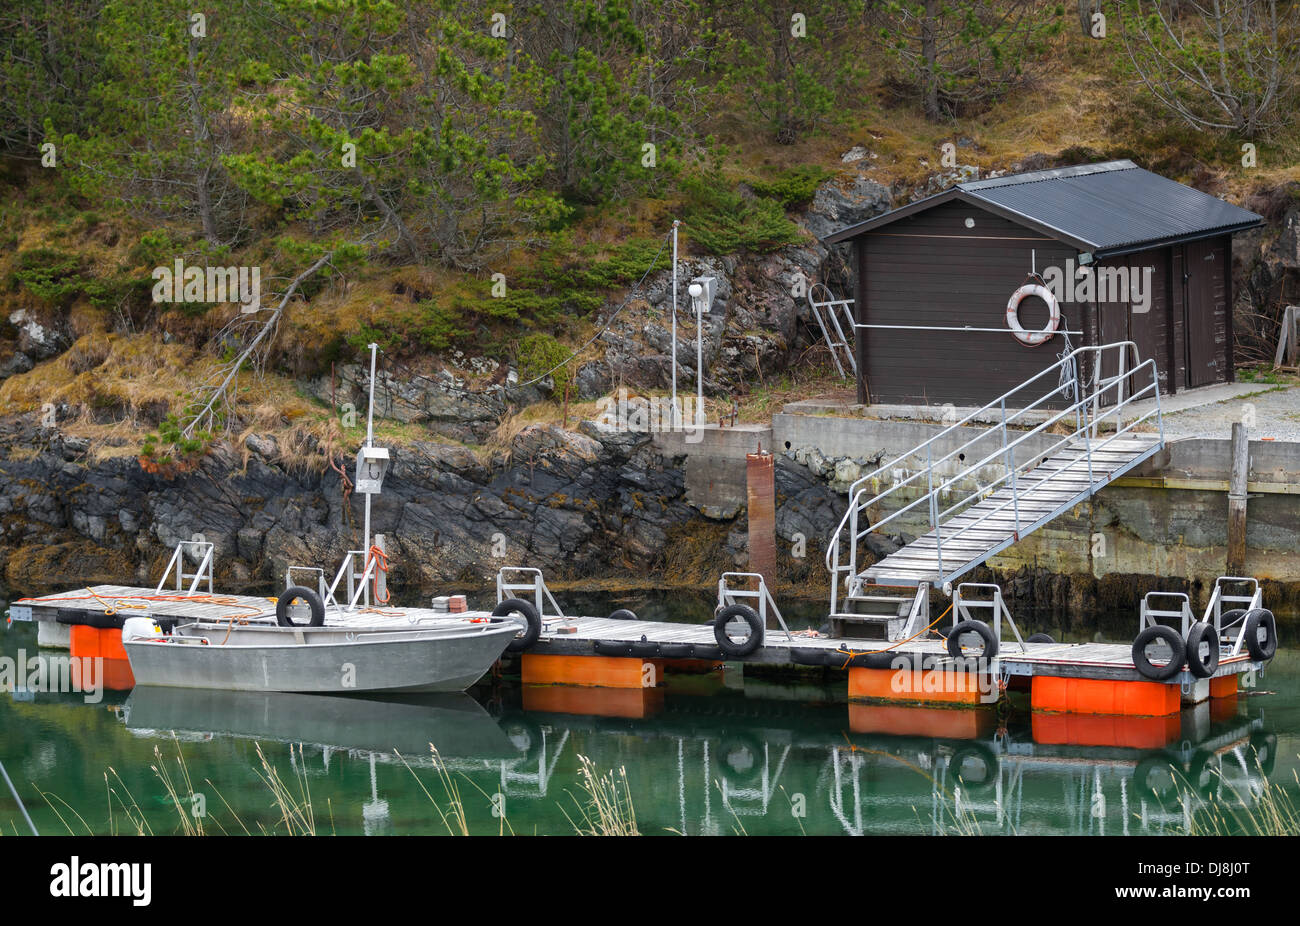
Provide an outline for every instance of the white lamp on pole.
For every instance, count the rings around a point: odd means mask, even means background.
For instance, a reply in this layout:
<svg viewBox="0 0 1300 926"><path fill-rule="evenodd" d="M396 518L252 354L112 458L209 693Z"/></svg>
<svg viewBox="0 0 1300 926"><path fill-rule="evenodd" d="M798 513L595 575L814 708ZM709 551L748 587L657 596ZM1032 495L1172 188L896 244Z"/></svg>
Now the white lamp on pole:
<svg viewBox="0 0 1300 926"><path fill-rule="evenodd" d="M707 308L707 299L705 295L705 287L698 282L692 282L688 290L696 311L697 373L697 400L694 418L697 425L704 423L702 349L703 335L703 315Z"/></svg>

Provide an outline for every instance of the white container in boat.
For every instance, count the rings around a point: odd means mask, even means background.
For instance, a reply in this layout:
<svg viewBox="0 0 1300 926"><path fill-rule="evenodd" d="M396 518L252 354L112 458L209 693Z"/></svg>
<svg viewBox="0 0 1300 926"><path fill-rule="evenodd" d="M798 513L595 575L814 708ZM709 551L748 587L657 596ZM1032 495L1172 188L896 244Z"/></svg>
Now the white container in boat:
<svg viewBox="0 0 1300 926"><path fill-rule="evenodd" d="M161 635L161 630L151 618L143 617L129 617L124 620L121 632L122 643L137 639L148 639L155 638Z"/></svg>
<svg viewBox="0 0 1300 926"><path fill-rule="evenodd" d="M448 613L450 610L450 596L437 596L432 598L431 605L433 611L441 613Z"/></svg>

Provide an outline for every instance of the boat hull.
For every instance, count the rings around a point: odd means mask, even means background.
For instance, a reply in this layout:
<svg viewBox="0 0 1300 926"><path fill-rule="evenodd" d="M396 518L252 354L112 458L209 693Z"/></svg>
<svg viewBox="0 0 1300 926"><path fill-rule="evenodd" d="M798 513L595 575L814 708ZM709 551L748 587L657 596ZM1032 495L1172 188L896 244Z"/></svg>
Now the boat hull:
<svg viewBox="0 0 1300 926"><path fill-rule="evenodd" d="M243 627L233 630L185 631L188 642L132 639L124 644L137 685L178 688L198 688L240 691L347 694L374 692L431 693L465 691L489 670L517 633L518 626L507 622L470 629L426 630L386 633L360 633L328 628Z"/></svg>

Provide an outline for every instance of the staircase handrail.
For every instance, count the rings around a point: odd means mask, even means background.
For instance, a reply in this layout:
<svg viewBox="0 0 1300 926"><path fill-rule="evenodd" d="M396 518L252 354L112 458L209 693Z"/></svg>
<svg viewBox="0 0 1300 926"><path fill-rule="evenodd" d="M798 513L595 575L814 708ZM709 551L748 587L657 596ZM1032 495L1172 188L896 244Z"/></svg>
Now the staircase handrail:
<svg viewBox="0 0 1300 926"><path fill-rule="evenodd" d="M1098 433L1098 425L1114 416L1116 432L1102 443L1102 447L1155 416L1163 442L1163 423L1159 398L1158 371L1153 360L1139 361L1135 342L1125 341L1111 344L1080 347L1062 355L1055 363L906 452L896 456L850 485L850 502L829 543L826 553L826 566L831 573L833 593L841 572L852 572L856 561L856 546L862 537L927 501L933 505L938 494L998 457L1014 459L1014 449L1074 413L1077 427L1049 450L1049 454L1087 432ZM857 514L865 507L871 506L924 477L927 481L926 493L860 533L856 528ZM1002 444L996 450L935 486L934 469L995 433L1002 433ZM1075 401L1009 442L1007 438L1007 426L1050 399L1072 388ZM932 445L995 408L999 411L999 419L935 461ZM900 461L926 453L926 466L863 502L870 484ZM1056 371L1059 385L1020 408L1007 412L1007 400ZM1012 465L1003 477L969 494L942 512L944 516L990 489L1033 467ZM1124 425L1123 409L1147 395L1155 397L1155 407ZM1076 360L1090 354L1096 357L1090 384L1082 396ZM1119 354L1119 373L1108 377L1101 374L1103 352ZM848 566L840 564L840 543L846 529L850 527L853 547ZM1115 388L1120 400L1101 411L1100 396ZM1149 371L1149 383L1141 388L1124 388L1126 383ZM1059 372L1068 366L1072 372L1070 385L1063 383ZM931 516L938 537L939 512L936 507ZM1016 502L1016 495L996 510ZM1126 366L1131 353L1135 365ZM1089 444L1089 465L1091 477L1091 448ZM1087 412L1091 403L1094 413Z"/></svg>

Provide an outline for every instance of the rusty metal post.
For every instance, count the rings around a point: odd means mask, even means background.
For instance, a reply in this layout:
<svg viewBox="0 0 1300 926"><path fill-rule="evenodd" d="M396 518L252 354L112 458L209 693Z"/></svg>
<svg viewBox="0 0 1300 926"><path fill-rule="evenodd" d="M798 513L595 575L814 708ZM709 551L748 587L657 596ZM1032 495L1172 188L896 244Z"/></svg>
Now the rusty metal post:
<svg viewBox="0 0 1300 926"><path fill-rule="evenodd" d="M1226 570L1229 575L1240 576L1245 574L1246 533L1247 517L1247 490L1249 467L1249 447L1246 429L1243 423L1237 422L1232 425L1232 462L1228 498L1228 537Z"/></svg>
<svg viewBox="0 0 1300 926"><path fill-rule="evenodd" d="M763 452L760 444L757 453L746 454L748 522L749 571L762 575L769 589L774 589L776 580L774 455Z"/></svg>

